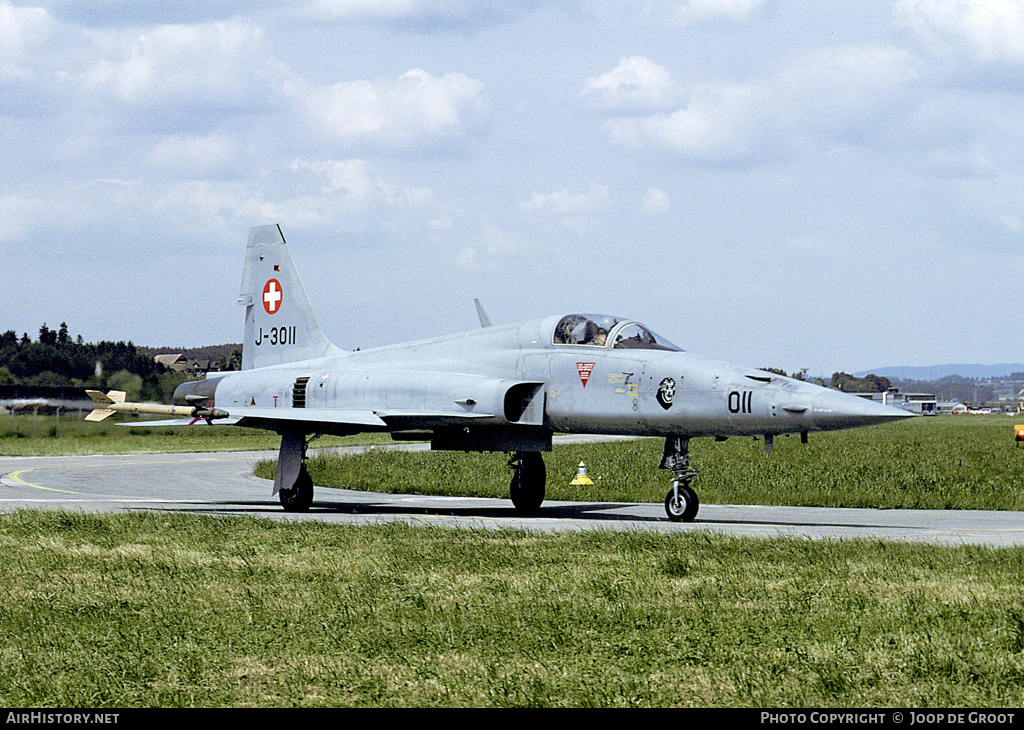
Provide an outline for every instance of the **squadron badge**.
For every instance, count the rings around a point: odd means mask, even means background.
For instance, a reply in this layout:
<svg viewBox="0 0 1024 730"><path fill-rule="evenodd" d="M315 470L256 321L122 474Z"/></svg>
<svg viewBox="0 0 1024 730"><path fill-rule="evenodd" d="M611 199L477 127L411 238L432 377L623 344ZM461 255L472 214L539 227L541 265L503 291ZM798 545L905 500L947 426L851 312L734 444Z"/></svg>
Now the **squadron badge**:
<svg viewBox="0 0 1024 730"><path fill-rule="evenodd" d="M666 377L660 383L656 396L657 401L664 409L668 410L672 406L676 388L676 384L674 378Z"/></svg>

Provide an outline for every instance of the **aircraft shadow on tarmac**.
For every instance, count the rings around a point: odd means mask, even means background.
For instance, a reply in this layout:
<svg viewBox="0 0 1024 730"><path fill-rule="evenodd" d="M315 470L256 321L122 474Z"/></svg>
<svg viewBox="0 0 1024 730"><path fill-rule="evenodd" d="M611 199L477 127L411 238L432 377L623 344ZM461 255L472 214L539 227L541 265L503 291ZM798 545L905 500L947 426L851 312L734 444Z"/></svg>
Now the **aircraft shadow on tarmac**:
<svg viewBox="0 0 1024 730"><path fill-rule="evenodd" d="M316 515L350 515L364 517L380 516L435 517L496 519L509 519L528 527L531 519L649 524L680 525L666 521L660 514L622 514L622 509L633 505L618 503L548 503L533 515L523 516L512 505L464 505L460 506L396 504L364 497L356 500L332 501L316 499L306 514L315 519ZM710 519L703 517L688 523L697 526L757 526L787 528L832 529L871 529L885 532L917 529L913 525L897 524L882 525L865 523L755 519ZM275 501L254 500L250 501L228 501L204 503L201 509L191 510L208 514L242 514L279 516L285 514Z"/></svg>

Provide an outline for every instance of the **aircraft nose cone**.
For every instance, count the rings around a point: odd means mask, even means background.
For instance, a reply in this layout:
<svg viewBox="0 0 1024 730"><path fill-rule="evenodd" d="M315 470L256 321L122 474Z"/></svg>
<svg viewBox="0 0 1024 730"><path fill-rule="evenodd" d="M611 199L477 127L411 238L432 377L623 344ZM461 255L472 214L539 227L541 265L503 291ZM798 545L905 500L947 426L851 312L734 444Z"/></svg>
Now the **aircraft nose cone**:
<svg viewBox="0 0 1024 730"><path fill-rule="evenodd" d="M833 430L865 426L913 417L913 414L900 408L880 404L869 399L837 391L825 390L815 395L812 402L813 418L818 429L825 430Z"/></svg>

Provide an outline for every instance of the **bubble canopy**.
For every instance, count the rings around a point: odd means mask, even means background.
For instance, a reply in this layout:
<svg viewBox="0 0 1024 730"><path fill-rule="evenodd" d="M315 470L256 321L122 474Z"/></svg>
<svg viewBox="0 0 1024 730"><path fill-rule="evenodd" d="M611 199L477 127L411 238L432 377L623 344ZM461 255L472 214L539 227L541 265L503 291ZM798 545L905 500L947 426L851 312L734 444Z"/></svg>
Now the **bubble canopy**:
<svg viewBox="0 0 1024 730"><path fill-rule="evenodd" d="M585 314L570 314L561 318L555 326L552 337L552 344L558 346L581 346L618 349L631 349L677 351L681 349L638 322L625 318L609 315Z"/></svg>

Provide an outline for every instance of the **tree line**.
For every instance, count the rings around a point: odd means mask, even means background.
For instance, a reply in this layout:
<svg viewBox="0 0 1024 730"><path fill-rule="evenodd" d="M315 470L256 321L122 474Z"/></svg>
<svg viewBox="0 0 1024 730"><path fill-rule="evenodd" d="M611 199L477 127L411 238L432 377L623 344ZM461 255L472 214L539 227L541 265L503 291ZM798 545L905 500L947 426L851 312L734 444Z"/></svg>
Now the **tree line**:
<svg viewBox="0 0 1024 730"><path fill-rule="evenodd" d="M25 332L19 337L13 329L0 334L0 383L31 386L67 386L124 390L130 399L162 400L169 397L176 385L186 379L182 374L172 372L141 351L130 341L85 343L80 335L72 339L64 322L55 331L43 323L35 341Z"/></svg>
<svg viewBox="0 0 1024 730"><path fill-rule="evenodd" d="M871 374L859 378L844 372L835 372L831 377L831 387L847 392L860 393L881 393L886 392L893 388L893 384L888 378Z"/></svg>
<svg viewBox="0 0 1024 730"><path fill-rule="evenodd" d="M998 400L998 396L993 385L980 379L956 375L949 375L938 380L928 381L895 379L894 382L903 392L934 393L940 401L959 401L965 404L977 404L988 403ZM1011 381L1024 381L1024 378L1018 378L1016 374L1012 374L1005 379Z"/></svg>
<svg viewBox="0 0 1024 730"><path fill-rule="evenodd" d="M993 402L998 399L995 387L989 382L981 379L957 375L949 375L937 380L916 380L895 378L891 379L871 374L858 378L843 372L833 373L830 386L849 392L860 393L885 392L895 388L904 393L926 393L935 395L939 401L958 401L968 404L977 404ZM1024 373L1014 373L1006 377L1007 381L1024 381Z"/></svg>
<svg viewBox="0 0 1024 730"><path fill-rule="evenodd" d="M832 374L828 383L820 378L816 380L818 384L851 393L881 393L896 389L904 393L924 393L933 394L941 401L959 401L970 404L991 402L997 400L996 390L991 384L980 379L956 375L950 375L933 381L892 378L870 374L860 377L839 371ZM1019 382L1024 388L1024 373L1012 373L1005 380ZM779 374L786 375L784 370L777 368L761 368L767 371ZM801 380L806 379L803 373L793 373L789 376Z"/></svg>

